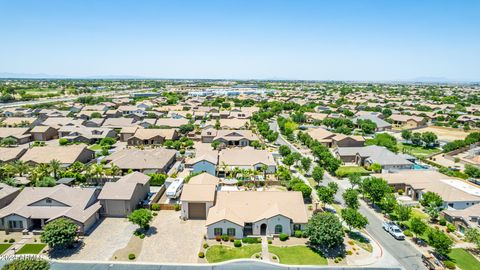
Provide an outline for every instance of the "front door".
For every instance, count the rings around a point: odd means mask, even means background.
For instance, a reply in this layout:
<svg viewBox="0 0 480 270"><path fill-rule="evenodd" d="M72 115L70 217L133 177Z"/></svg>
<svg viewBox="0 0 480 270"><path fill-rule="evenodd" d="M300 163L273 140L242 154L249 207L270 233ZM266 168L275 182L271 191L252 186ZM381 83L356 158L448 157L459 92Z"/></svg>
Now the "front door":
<svg viewBox="0 0 480 270"><path fill-rule="evenodd" d="M267 226L264 222L263 224L261 224L260 230L260 234L262 235L266 235L266 232Z"/></svg>

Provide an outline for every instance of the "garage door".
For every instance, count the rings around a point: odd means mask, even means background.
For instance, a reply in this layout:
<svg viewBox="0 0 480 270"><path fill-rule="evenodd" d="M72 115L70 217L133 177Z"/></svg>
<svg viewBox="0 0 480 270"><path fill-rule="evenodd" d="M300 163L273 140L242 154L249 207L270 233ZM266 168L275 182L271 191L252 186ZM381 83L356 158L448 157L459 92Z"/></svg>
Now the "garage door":
<svg viewBox="0 0 480 270"><path fill-rule="evenodd" d="M206 219L206 207L205 203L189 203L188 206L189 219Z"/></svg>

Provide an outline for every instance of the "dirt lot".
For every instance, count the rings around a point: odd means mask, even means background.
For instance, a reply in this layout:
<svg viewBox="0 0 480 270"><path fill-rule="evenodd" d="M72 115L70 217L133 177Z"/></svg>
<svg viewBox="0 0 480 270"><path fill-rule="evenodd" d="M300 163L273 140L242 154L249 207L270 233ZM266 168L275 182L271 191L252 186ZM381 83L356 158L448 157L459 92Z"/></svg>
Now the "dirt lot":
<svg viewBox="0 0 480 270"><path fill-rule="evenodd" d="M472 131L466 132L461 129L450 128L444 127L434 126L431 126L423 128L413 131L416 132L425 132L429 131L435 133L441 141L445 141L462 140Z"/></svg>

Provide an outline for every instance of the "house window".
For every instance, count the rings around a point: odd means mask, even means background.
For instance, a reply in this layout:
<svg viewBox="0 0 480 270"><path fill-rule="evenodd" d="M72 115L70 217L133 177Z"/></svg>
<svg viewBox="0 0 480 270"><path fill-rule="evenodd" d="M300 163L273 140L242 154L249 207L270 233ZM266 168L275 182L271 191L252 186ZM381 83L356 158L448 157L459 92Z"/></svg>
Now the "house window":
<svg viewBox="0 0 480 270"><path fill-rule="evenodd" d="M214 234L215 236L222 235L223 231L222 228L214 228Z"/></svg>
<svg viewBox="0 0 480 270"><path fill-rule="evenodd" d="M235 228L228 228L227 230L227 234L230 236L235 236L236 232Z"/></svg>
<svg viewBox="0 0 480 270"><path fill-rule="evenodd" d="M294 231L302 230L301 229L301 225L299 224L294 224L293 229L294 227Z"/></svg>
<svg viewBox="0 0 480 270"><path fill-rule="evenodd" d="M46 203L52 203L52 200L50 199L46 199Z"/></svg>
<svg viewBox="0 0 480 270"><path fill-rule="evenodd" d="M9 228L13 228L14 229L19 228L23 228L23 221L19 221L11 220L9 222Z"/></svg>
<svg viewBox="0 0 480 270"><path fill-rule="evenodd" d="M276 225L275 228L275 234L281 234L283 231L283 229L282 225Z"/></svg>

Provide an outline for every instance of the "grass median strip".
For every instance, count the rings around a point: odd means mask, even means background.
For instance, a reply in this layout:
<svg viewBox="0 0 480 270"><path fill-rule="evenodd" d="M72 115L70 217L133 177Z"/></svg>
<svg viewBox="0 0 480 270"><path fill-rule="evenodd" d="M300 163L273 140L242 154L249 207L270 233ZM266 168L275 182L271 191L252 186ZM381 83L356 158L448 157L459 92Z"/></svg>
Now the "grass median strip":
<svg viewBox="0 0 480 270"><path fill-rule="evenodd" d="M46 244L25 244L15 253L18 254L39 254L46 246Z"/></svg>

